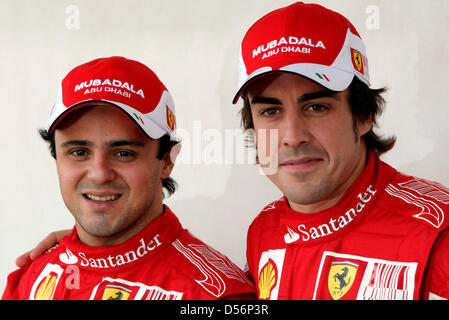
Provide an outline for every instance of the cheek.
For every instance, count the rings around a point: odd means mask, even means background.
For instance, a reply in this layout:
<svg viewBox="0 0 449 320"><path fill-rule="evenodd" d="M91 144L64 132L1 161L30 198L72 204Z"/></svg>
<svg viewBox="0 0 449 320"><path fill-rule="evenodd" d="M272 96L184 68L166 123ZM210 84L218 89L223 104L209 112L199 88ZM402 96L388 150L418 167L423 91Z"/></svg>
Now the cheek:
<svg viewBox="0 0 449 320"><path fill-rule="evenodd" d="M268 128L264 129L259 129L255 131L254 137L256 144L257 155L259 164L265 175L266 175L271 179L273 175L277 173L278 169L279 159L279 130L272 128Z"/></svg>
<svg viewBox="0 0 449 320"><path fill-rule="evenodd" d="M275 124L255 118L253 115L253 120L254 128L252 134L252 136L258 150L265 151L266 154L273 153L273 150L277 150L279 139L279 123Z"/></svg>
<svg viewBox="0 0 449 320"><path fill-rule="evenodd" d="M256 129L254 136L258 152L264 155L269 155L274 153L278 150L279 142L279 130L272 128L265 128L263 129Z"/></svg>
<svg viewBox="0 0 449 320"><path fill-rule="evenodd" d="M77 189L78 185L82 177L82 173L80 169L76 167L64 164L57 163L57 168L58 176L60 191L62 198L67 207L72 212L78 212L79 200Z"/></svg>
<svg viewBox="0 0 449 320"><path fill-rule="evenodd" d="M356 141L355 137L353 124L352 119L345 117L342 118L333 120L334 121L329 121L320 126L316 126L313 130L313 136L329 154L336 153L345 152L350 149L354 146Z"/></svg>
<svg viewBox="0 0 449 320"><path fill-rule="evenodd" d="M132 168L118 171L118 174L130 188L132 193L138 195L152 190L157 187L158 183L161 182L160 174L160 170L159 166L150 166L152 167L144 166L135 166Z"/></svg>
<svg viewBox="0 0 449 320"><path fill-rule="evenodd" d="M66 193L70 190L76 189L76 186L82 175L82 171L79 167L67 164L61 161L57 161L56 163L59 182L62 193Z"/></svg>

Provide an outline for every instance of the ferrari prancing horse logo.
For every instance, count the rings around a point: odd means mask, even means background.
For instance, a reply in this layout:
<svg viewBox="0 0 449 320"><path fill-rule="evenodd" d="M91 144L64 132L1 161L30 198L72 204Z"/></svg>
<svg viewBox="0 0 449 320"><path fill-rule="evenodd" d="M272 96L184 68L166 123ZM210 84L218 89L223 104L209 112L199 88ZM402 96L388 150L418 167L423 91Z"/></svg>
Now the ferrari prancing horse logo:
<svg viewBox="0 0 449 320"><path fill-rule="evenodd" d="M167 105L166 107L167 119L167 124L172 131L174 130L176 122L174 114Z"/></svg>
<svg viewBox="0 0 449 320"><path fill-rule="evenodd" d="M124 286L115 284L111 284L107 285L104 291L102 296L102 300L128 300L129 297L132 290Z"/></svg>
<svg viewBox="0 0 449 320"><path fill-rule="evenodd" d="M329 271L328 280L328 288L330 294L334 300L338 300L344 296L349 290L352 286L354 282L356 276L358 265L352 262L346 261L333 261Z"/></svg>
<svg viewBox="0 0 449 320"><path fill-rule="evenodd" d="M364 69L363 58L362 54L358 51L354 49L351 48L352 62L355 69L362 74L364 74Z"/></svg>

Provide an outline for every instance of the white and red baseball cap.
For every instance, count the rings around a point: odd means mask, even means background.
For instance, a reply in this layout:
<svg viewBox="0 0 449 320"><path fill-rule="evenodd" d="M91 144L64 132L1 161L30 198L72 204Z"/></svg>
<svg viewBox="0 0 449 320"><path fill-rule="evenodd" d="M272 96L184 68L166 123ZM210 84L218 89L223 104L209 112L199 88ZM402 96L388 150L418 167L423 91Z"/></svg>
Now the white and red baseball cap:
<svg viewBox="0 0 449 320"><path fill-rule="evenodd" d="M51 133L64 118L73 111L81 107L98 104L103 105L109 105L120 109L136 123L149 138L158 139L167 133L172 140L177 140L175 133L176 123L174 102L169 92L153 71L142 63L122 57L114 56L115 57L100 58L83 64L70 71L61 82L58 92L57 100L50 115L47 130Z"/></svg>
<svg viewBox="0 0 449 320"><path fill-rule="evenodd" d="M233 100L235 105L242 93L252 81L264 75L276 72L289 72L298 74L312 80L333 91L343 91L349 86L355 76L369 86L370 84L368 69L368 64L365 47L360 36L352 24L342 15L319 5L297 2L287 6L273 11L264 16L252 25L247 32L241 44L240 69L240 78L238 90Z"/></svg>

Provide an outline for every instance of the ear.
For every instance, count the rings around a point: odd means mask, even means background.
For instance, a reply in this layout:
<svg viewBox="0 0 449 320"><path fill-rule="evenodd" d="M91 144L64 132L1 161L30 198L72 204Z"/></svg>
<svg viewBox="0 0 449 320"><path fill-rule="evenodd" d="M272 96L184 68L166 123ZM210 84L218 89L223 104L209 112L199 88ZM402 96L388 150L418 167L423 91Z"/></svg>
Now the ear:
<svg viewBox="0 0 449 320"><path fill-rule="evenodd" d="M171 148L170 152L166 153L162 159L161 162L161 179L165 179L169 177L172 171L177 157L180 151L181 147L181 143L177 143L176 145Z"/></svg>
<svg viewBox="0 0 449 320"><path fill-rule="evenodd" d="M360 137L366 134L372 129L373 125L373 120L371 115L368 119L362 122L361 121L357 121L357 129Z"/></svg>

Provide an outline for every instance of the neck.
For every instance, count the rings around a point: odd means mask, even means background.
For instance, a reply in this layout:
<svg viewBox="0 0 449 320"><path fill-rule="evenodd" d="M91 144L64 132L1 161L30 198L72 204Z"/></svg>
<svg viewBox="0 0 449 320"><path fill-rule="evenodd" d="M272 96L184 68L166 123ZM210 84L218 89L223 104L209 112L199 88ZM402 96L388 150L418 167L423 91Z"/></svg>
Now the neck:
<svg viewBox="0 0 449 320"><path fill-rule="evenodd" d="M162 191L159 196L157 196L153 199L153 203L146 213L142 214L134 221L128 225L130 217L122 216L117 223L121 223L121 226L114 228L118 231L105 235L100 235L87 232L79 221L75 223L78 236L80 241L86 244L86 245L94 247L118 245L125 242L142 231L144 229L155 219L163 214L164 209L162 201Z"/></svg>

